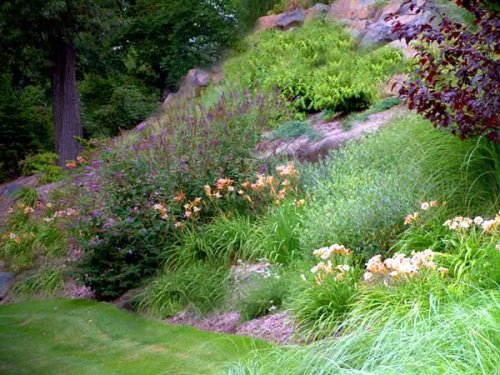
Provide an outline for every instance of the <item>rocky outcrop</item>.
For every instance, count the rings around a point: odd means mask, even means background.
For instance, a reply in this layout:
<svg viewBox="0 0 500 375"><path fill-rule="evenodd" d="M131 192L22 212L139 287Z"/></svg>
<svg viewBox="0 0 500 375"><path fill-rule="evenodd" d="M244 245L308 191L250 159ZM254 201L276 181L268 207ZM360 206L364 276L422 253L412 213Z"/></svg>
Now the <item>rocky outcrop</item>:
<svg viewBox="0 0 500 375"><path fill-rule="evenodd" d="M328 13L330 9L330 5L319 3L318 3L313 6L305 10L305 21L310 21L312 20L324 18Z"/></svg>
<svg viewBox="0 0 500 375"><path fill-rule="evenodd" d="M361 45L367 47L373 45L386 43L398 40L399 36L392 31L392 25L395 20L387 19L388 15L397 11L399 12L398 21L404 24L416 25L429 22L431 15L428 11L417 14L410 10L409 5L402 5L400 0L393 0L382 8L376 19L369 23L361 40Z"/></svg>
<svg viewBox="0 0 500 375"><path fill-rule="evenodd" d="M276 29L286 30L295 26L299 26L304 22L320 18L340 23L348 27L353 37L359 40L362 46L367 47L388 43L398 40L398 36L392 32L392 26L393 20L386 19L389 14L399 11L400 15L398 20L403 23L416 24L428 22L431 16L429 12L423 12L419 14L414 14L407 5L402 5L402 0L337 0L330 5L319 3L304 11L299 8L290 12L262 17L257 21L257 31ZM409 48L396 43L396 48ZM404 51L407 56L412 54Z"/></svg>
<svg viewBox="0 0 500 375"><path fill-rule="evenodd" d="M300 26L304 23L305 19L305 13L300 7L292 11L283 13L276 15L265 16L258 19L256 30L261 31L273 29L287 30L293 27Z"/></svg>
<svg viewBox="0 0 500 375"><path fill-rule="evenodd" d="M214 67L209 71L201 69L191 69L184 78L178 91L167 96L163 103L163 108L167 107L174 102L176 98L183 98L187 99L199 97L204 89L211 84L215 84L216 85L220 83L222 79L222 73L220 67ZM136 131L141 131L150 124L151 121L147 120L136 127Z"/></svg>

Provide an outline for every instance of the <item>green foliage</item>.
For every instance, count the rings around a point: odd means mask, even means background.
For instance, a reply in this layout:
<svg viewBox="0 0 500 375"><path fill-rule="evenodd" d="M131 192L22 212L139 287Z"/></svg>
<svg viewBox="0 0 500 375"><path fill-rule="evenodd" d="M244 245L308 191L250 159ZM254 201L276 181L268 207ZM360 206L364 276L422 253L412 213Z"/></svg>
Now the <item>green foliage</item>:
<svg viewBox="0 0 500 375"><path fill-rule="evenodd" d="M255 223L244 247L249 254L253 254L255 258L263 257L277 263L288 264L302 257L300 242L299 241L302 228L302 218L303 208L297 206L294 201L287 201L274 207L265 215L259 218Z"/></svg>
<svg viewBox="0 0 500 375"><path fill-rule="evenodd" d="M56 182L62 179L65 174L63 169L57 165L58 156L54 153L50 152L45 152L39 154L29 155L19 163L21 170L24 175L30 175L34 174L39 175L39 184L46 184Z"/></svg>
<svg viewBox="0 0 500 375"><path fill-rule="evenodd" d="M338 112L348 112L368 107L377 97L378 85L401 65L402 59L400 52L386 47L370 51L359 49L346 31L339 26L328 22L317 21L308 23L299 29L286 32L276 31L262 32L247 41L253 47L246 53L225 63L225 76L228 81L239 81L245 86L253 89L260 87L268 90L279 89L282 95L293 103L300 111L318 111L329 109Z"/></svg>
<svg viewBox="0 0 500 375"><path fill-rule="evenodd" d="M138 309L143 311L147 311L162 318L168 317L177 313L182 309L187 307L193 310L197 313L206 313L213 309L222 305L225 300L227 293L227 283L229 275L229 270L225 267L211 267L206 264L197 262L193 262L188 266L182 267L175 270L165 269L164 273L152 281L136 299L135 303Z"/></svg>
<svg viewBox="0 0 500 375"><path fill-rule="evenodd" d="M274 140L278 139L287 140L298 138L305 135L310 140L317 140L321 138L321 134L312 127L309 121L289 121L278 127L271 133L270 139Z"/></svg>
<svg viewBox="0 0 500 375"><path fill-rule="evenodd" d="M27 277L14 285L13 293L16 297L16 299L37 296L43 296L45 297L54 295L64 287L64 279L61 270L54 267L44 267L35 274Z"/></svg>
<svg viewBox="0 0 500 375"><path fill-rule="evenodd" d="M120 309L113 305L87 300L75 299L67 300L33 301L14 304L0 304L0 339L3 343L0 347L0 361L3 375L31 374L50 375L55 373L74 374L91 374L110 375L118 373L125 375L156 375L160 373L175 374L198 374L215 375L220 374L225 370L227 361L234 361L244 357L253 350L259 350L272 346L267 343L247 337L242 337L206 332L186 326L176 326L145 318Z"/></svg>
<svg viewBox="0 0 500 375"><path fill-rule="evenodd" d="M0 255L5 261L7 268L15 272L32 268L35 264L36 260L42 257L54 258L63 255L66 248L66 235L58 226L53 223L42 223L35 220L31 219L29 213L25 213L23 208L17 210L9 216L4 226L0 240Z"/></svg>
<svg viewBox="0 0 500 375"><path fill-rule="evenodd" d="M52 129L51 110L46 99L46 89L41 86L27 86L23 89L16 89L9 74L0 74L0 132L2 136L0 143L0 175L4 175L4 178L15 176L19 171L18 161L23 159L28 154L42 151L51 147Z"/></svg>
<svg viewBox="0 0 500 375"><path fill-rule="evenodd" d="M80 84L80 92L84 107L83 115L84 119L84 129L87 134L93 136L105 135L106 136L115 136L122 130L127 130L132 128L144 120L156 110L156 100L157 96L152 95L146 87L142 86L138 83L121 83L125 78L120 76L110 78L106 78L93 74L88 74ZM130 77L127 81L134 81Z"/></svg>
<svg viewBox="0 0 500 375"><path fill-rule="evenodd" d="M299 332L310 339L316 339L330 336L338 330L341 324L347 317L353 307L357 297L361 274L359 270L355 268L351 266L350 270L346 273L342 279L338 280L333 275L327 275L319 281L312 277L306 275L306 280L300 280L295 283L295 289L292 291L288 305L294 316ZM305 272L310 275L310 271Z"/></svg>
<svg viewBox="0 0 500 375"><path fill-rule="evenodd" d="M220 216L215 218L212 222L205 226L188 228L182 232L179 239L180 245L172 250L172 254L167 258L169 264L189 265L198 261L203 261L209 264L216 265L228 265L237 259L248 259L252 254L251 249L247 249L245 246L248 242L248 238L252 230L252 222L248 216L236 214L231 216Z"/></svg>
<svg viewBox="0 0 500 375"><path fill-rule="evenodd" d="M25 187L22 187L13 194L13 198L17 201L18 201L24 205L32 207L34 207L36 203L38 200L38 192L36 188L24 186Z"/></svg>
<svg viewBox="0 0 500 375"><path fill-rule="evenodd" d="M500 310L498 290L490 292L477 292L466 300L442 305L433 301L430 311L415 309L404 316L390 315L387 320L367 327L359 325L359 319L355 317L345 322L346 332L339 336L310 345L289 350L273 349L268 352L258 352L226 373L233 375L246 374L306 375L319 374L420 374L440 375L445 373L462 375L495 373L499 365L498 315Z"/></svg>
<svg viewBox="0 0 500 375"><path fill-rule="evenodd" d="M393 125L359 143L353 143L334 153L318 168L304 172L303 179L309 185L312 200L306 207L301 243L305 252L334 243L343 244L369 257L386 251L395 243L397 236L403 229L403 218L413 211L421 199L448 201L449 214L464 214L492 213L499 196L492 193L490 180L481 180L486 170L490 178L495 178L492 172L493 158L479 151L471 158L472 152L477 149L473 142L461 142L441 132L434 132L428 123L415 117L407 117L396 121Z"/></svg>
<svg viewBox="0 0 500 375"><path fill-rule="evenodd" d="M172 90L176 88L181 78L193 67L213 64L220 58L222 49L231 45L237 33L235 32L236 20L228 11L224 2L220 0L208 2L196 0L170 0L166 1L150 0L142 0L135 3L130 10L130 24L125 36L127 43L132 45L137 54L138 64L147 66L154 74L151 84L160 88L162 95L168 90Z"/></svg>
<svg viewBox="0 0 500 375"><path fill-rule="evenodd" d="M238 300L237 306L241 317L241 321L248 321L268 314L280 309L289 295L291 290L291 279L290 275L282 273L277 273L264 278L260 277L249 285Z"/></svg>

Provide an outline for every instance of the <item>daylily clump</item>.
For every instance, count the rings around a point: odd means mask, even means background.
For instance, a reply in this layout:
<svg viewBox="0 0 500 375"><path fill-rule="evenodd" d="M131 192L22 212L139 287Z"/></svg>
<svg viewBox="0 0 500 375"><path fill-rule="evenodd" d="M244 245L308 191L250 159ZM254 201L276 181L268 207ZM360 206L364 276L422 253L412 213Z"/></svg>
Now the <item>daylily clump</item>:
<svg viewBox="0 0 500 375"><path fill-rule="evenodd" d="M366 270L363 276L365 282L383 279L386 285L391 280L397 278L407 279L415 276L424 270L435 270L444 275L449 271L446 268L437 266L434 260L435 253L431 249L427 249L419 252L412 252L411 257L408 257L400 253L395 254L394 256L383 261L381 255L377 255L371 258L366 265Z"/></svg>
<svg viewBox="0 0 500 375"><path fill-rule="evenodd" d="M318 285L321 285L325 278L329 277L333 277L335 280L340 281L344 279L347 273L351 270L351 266L347 264L334 264L330 258L335 255L345 256L349 256L353 253L351 250L342 245L334 244L333 245L314 250L313 255L324 260L320 262L310 270L315 276L315 280Z"/></svg>
<svg viewBox="0 0 500 375"><path fill-rule="evenodd" d="M295 188L297 181L298 173L293 162L288 162L287 164L276 167L278 178L272 175L258 174L253 182L247 180L236 186L235 181L228 178L223 178L218 180L213 187L208 184L204 186L204 190L207 197L217 199L241 196L240 197L252 204L258 201L269 199L277 203L283 200L289 192L297 190ZM297 202L298 207L304 204L303 200Z"/></svg>
<svg viewBox="0 0 500 375"><path fill-rule="evenodd" d="M487 220L479 216L478 216L473 219L466 217L458 216L446 221L443 225L454 231L467 230L471 229L475 227L483 229L483 233L492 234L494 230L500 228L500 210L494 219Z"/></svg>

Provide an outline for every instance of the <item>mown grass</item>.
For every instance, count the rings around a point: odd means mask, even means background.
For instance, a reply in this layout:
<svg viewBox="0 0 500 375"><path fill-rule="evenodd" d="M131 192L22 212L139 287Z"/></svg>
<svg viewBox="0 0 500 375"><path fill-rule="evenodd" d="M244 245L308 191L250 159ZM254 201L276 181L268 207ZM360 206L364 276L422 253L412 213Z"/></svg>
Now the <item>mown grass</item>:
<svg viewBox="0 0 500 375"><path fill-rule="evenodd" d="M81 300L57 300L53 301L36 301L0 306L0 374L67 374L204 374L219 374L223 372L226 362L241 359L253 350L266 348L270 345L253 339L203 332L187 327L171 326L143 318L118 309L111 305Z"/></svg>

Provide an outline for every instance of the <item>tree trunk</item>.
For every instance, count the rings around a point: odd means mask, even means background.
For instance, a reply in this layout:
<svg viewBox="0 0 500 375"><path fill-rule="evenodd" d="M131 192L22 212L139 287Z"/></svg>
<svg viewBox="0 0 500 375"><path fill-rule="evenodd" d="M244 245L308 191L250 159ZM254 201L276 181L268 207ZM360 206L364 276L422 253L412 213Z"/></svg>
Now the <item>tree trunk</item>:
<svg viewBox="0 0 500 375"><path fill-rule="evenodd" d="M54 63L51 86L52 94L52 101L55 132L55 148L59 158L59 165L64 166L68 160L75 160L82 148L75 138L82 136L82 129L80 117L80 109L76 81L76 75L75 60L76 56L73 44L63 41L59 41L55 47Z"/></svg>

